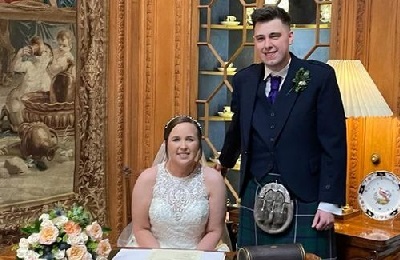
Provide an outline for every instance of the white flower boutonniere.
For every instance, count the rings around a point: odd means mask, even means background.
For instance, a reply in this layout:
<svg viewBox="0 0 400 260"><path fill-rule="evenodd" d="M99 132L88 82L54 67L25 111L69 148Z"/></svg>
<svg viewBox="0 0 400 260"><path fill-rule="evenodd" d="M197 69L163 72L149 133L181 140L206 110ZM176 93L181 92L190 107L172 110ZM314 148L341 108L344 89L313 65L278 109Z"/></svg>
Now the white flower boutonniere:
<svg viewBox="0 0 400 260"><path fill-rule="evenodd" d="M310 80L310 72L302 67L296 73L295 78L291 81L293 82L293 86L290 90L289 93L293 91L297 93L304 91L307 87Z"/></svg>

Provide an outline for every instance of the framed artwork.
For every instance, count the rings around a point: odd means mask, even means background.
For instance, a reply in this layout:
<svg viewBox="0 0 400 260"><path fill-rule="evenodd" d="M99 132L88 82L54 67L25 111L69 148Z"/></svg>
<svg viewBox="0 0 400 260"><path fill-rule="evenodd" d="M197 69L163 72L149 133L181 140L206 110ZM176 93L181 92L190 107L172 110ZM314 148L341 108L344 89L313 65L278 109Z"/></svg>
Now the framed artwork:
<svg viewBox="0 0 400 260"><path fill-rule="evenodd" d="M106 16L108 0L21 0L16 0L0 1L0 198L0 247L14 243L18 240L20 227L38 217L43 211L57 204L68 205L77 202L85 205L99 222L105 222L105 173L104 139L105 129L104 121L105 113L106 49L107 29Z"/></svg>

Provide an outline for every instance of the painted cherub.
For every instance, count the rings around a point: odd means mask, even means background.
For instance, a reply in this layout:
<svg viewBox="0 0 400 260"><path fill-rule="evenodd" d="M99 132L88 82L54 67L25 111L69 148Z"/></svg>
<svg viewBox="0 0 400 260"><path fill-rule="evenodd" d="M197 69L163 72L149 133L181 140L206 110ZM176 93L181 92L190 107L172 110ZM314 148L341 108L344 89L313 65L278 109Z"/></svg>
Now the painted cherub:
<svg viewBox="0 0 400 260"><path fill-rule="evenodd" d="M48 71L51 78L54 78L58 73L63 72L67 70L74 64L75 60L73 55L71 51L72 50L73 38L74 38L72 32L69 30L62 30L57 33L56 39L58 47L53 50L53 58L52 62L48 65Z"/></svg>

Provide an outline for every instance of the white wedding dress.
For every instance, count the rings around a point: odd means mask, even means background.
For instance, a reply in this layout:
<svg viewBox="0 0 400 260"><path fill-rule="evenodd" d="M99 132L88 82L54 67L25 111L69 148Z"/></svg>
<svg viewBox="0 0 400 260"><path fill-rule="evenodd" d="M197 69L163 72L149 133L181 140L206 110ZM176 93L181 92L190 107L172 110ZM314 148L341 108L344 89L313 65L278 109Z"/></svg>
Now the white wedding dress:
<svg viewBox="0 0 400 260"><path fill-rule="evenodd" d="M192 172L188 177L175 177L168 172L165 167L165 162L158 164L157 169L156 183L153 189L153 196L149 210L149 216L151 227L151 231L159 243L161 248L172 248L195 249L198 244L204 235L205 230L209 215L209 206L208 195L205 184L201 165ZM131 231L127 244L120 246L137 246L136 242ZM131 224L126 228L131 229ZM120 244L125 243L120 240Z"/></svg>

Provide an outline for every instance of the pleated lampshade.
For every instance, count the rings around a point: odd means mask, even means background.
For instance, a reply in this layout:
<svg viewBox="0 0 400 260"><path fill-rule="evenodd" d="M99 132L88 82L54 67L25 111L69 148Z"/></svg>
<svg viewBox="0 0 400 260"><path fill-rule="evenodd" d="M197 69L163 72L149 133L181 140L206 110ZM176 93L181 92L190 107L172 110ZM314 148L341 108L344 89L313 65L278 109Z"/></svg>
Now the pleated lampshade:
<svg viewBox="0 0 400 260"><path fill-rule="evenodd" d="M346 117L360 117L375 116L379 117L384 116L392 116L393 112L392 111L363 65L360 60L329 60L327 63L334 68L337 78L345 111Z"/></svg>

